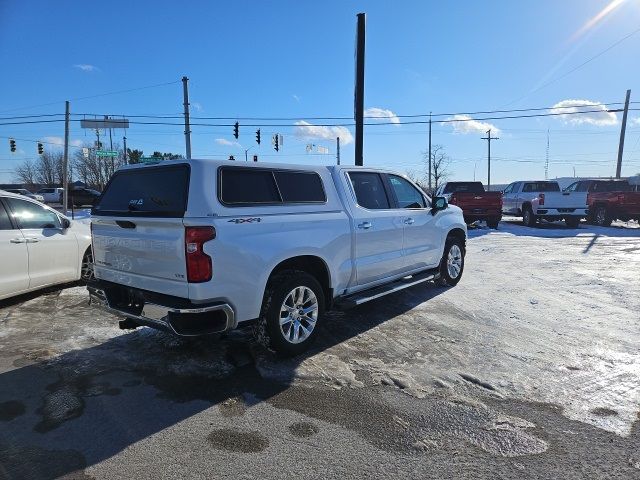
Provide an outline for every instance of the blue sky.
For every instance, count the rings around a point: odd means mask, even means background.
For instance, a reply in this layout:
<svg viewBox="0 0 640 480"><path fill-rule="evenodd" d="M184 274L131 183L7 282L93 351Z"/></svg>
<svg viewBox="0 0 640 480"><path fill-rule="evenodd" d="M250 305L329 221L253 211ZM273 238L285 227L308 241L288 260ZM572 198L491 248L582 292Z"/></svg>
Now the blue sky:
<svg viewBox="0 0 640 480"><path fill-rule="evenodd" d="M402 115L469 112L502 109L550 107L564 101L623 102L626 89L632 89L631 101L640 100L639 32L572 73L567 73L640 27L640 0L614 0L610 13L597 17L612 2L608 0L470 1L443 2L423 1L252 1L205 2L131 1L89 2L0 0L0 117L64 112L64 100L71 99L72 113L127 115L179 115L182 110L181 76L189 76L192 116L233 117L224 121L205 120L201 123L232 123L239 117L291 118L279 123L323 123L312 117L351 117L353 110L355 13L367 12L367 42L365 106ZM602 112L590 115L433 124L433 143L442 145L451 158L453 179L486 178L486 141L480 140L490 122L501 139L492 144L492 183L505 183L518 178L543 178L547 135L550 130L549 177L576 175L613 175L622 115ZM294 163L334 163L336 134L342 135L342 163L353 163L352 126L348 132L320 127L273 127L266 121L240 120L240 137L236 145L231 127L193 127L193 156L244 158L244 149L266 161ZM422 157L427 145L426 124L394 125L365 126L364 155L366 165L380 165L404 171L424 172ZM0 125L0 183L12 180L11 169L23 159L36 157L36 144L18 140L18 154L10 154L7 137L29 140L62 138L64 131L62 122L44 124ZM178 125L132 125L126 133L130 148L184 153L183 128ZM631 111L622 174L640 173L640 111ZM74 122L70 136L75 145L95 139ZM282 133L285 144L278 154L271 148L270 133ZM84 99L79 98L176 81L169 85ZM329 155L306 154L309 143L329 147ZM243 127L248 123L262 125L262 146L255 145L255 127Z"/></svg>

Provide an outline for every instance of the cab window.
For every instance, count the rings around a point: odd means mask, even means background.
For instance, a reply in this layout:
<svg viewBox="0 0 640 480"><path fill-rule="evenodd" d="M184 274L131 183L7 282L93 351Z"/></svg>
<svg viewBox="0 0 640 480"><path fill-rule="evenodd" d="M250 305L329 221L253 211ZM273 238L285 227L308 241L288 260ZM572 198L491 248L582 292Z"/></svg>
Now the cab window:
<svg viewBox="0 0 640 480"><path fill-rule="evenodd" d="M390 209L390 203L380 174L373 172L350 172L349 175L356 197L358 205L365 208L373 210L380 209Z"/></svg>
<svg viewBox="0 0 640 480"><path fill-rule="evenodd" d="M1 202L0 204L0 230L12 230L13 228L10 218L6 210L2 204Z"/></svg>
<svg viewBox="0 0 640 480"><path fill-rule="evenodd" d="M398 203L398 207L405 209L426 208L426 203L423 195L409 182L404 178L394 175L389 175L389 181Z"/></svg>

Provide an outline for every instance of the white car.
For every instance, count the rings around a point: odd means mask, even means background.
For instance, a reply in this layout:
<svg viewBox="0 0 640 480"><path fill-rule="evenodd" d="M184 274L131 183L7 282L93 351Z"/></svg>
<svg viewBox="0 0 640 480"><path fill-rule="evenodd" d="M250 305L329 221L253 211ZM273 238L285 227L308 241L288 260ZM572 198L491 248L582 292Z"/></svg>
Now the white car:
<svg viewBox="0 0 640 480"><path fill-rule="evenodd" d="M62 203L62 197L64 189L59 187L55 188L56 187L51 187L47 188L44 188L38 191L37 194L43 197L45 203Z"/></svg>
<svg viewBox="0 0 640 480"><path fill-rule="evenodd" d="M38 201L43 202L44 202L44 198L42 195L38 194L34 194L29 191L26 189L8 189L5 191L12 193L18 194Z"/></svg>
<svg viewBox="0 0 640 480"><path fill-rule="evenodd" d="M18 194L0 190L0 300L56 284L91 279L93 274L90 229L88 225L72 221L52 208Z"/></svg>
<svg viewBox="0 0 640 480"><path fill-rule="evenodd" d="M88 286L93 298L123 316L122 329L145 325L186 336L226 331L258 319L256 332L260 341L285 354L296 354L306 349L315 335L316 322L321 323L324 309L351 307L420 283L435 281L448 286L455 286L463 274L466 228L461 209L448 205L444 197L429 198L415 184L401 174L377 169L343 166L302 166L266 163L238 166L234 162L193 159L123 167L113 175L91 215L96 279Z"/></svg>

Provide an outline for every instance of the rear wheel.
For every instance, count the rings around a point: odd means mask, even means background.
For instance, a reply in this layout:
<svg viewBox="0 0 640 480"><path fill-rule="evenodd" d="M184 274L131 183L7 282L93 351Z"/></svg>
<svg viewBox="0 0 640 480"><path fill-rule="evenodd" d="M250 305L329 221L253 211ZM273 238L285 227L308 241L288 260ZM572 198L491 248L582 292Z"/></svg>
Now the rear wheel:
<svg viewBox="0 0 640 480"><path fill-rule="evenodd" d="M528 206L524 208L523 213L523 224L528 227L533 227L536 225L537 219L532 210L530 206Z"/></svg>
<svg viewBox="0 0 640 480"><path fill-rule="evenodd" d="M81 280L85 282L89 282L89 281L93 280L94 276L93 264L93 260L91 248L88 248L83 257L81 268Z"/></svg>
<svg viewBox="0 0 640 480"><path fill-rule="evenodd" d="M454 286L460 281L464 267L464 255L465 251L464 242L460 239L456 237L449 237L446 242L442 258L440 264L439 278L438 283L443 286Z"/></svg>
<svg viewBox="0 0 640 480"><path fill-rule="evenodd" d="M597 206L594 217L594 223L599 226L610 226L612 222L612 218L607 209L605 205Z"/></svg>
<svg viewBox="0 0 640 480"><path fill-rule="evenodd" d="M318 329L317 323L324 310L325 301L322 288L317 280L306 272L295 270L291 270L275 274L270 280L264 298L261 316L255 328L255 334L259 342L283 355L290 356L299 354L307 350L314 340Z"/></svg>
<svg viewBox="0 0 640 480"><path fill-rule="evenodd" d="M486 220L486 223L489 228L496 229L498 228L498 226L500 219L498 218L490 218Z"/></svg>
<svg viewBox="0 0 640 480"><path fill-rule="evenodd" d="M580 217L571 216L569 217L565 217L564 221L568 228L578 228L580 223Z"/></svg>

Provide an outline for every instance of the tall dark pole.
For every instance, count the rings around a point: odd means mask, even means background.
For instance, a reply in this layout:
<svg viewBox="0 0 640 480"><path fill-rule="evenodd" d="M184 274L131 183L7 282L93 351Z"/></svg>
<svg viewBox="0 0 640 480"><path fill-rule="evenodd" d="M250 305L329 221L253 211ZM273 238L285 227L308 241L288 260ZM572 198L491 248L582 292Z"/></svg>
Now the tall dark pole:
<svg viewBox="0 0 640 480"><path fill-rule="evenodd" d="M183 88L183 94L184 116L185 133L186 154L186 158L189 159L191 158L191 139L190 135L191 133L190 128L189 109L188 86L188 79L185 75L183 78L182 76Z"/></svg>
<svg viewBox="0 0 640 480"><path fill-rule="evenodd" d="M66 100L65 105L65 125L64 142L63 165L63 176L62 180L63 192L63 214L67 215L68 199L68 168L69 138L70 109L70 102Z"/></svg>
<svg viewBox="0 0 640 480"><path fill-rule="evenodd" d="M431 113L430 111L429 121L429 125L428 148L428 182L429 194L431 194L432 180L432 126Z"/></svg>
<svg viewBox="0 0 640 480"><path fill-rule="evenodd" d="M365 61L365 24L366 16L364 12L357 14L357 30L356 53L356 79L354 97L354 110L356 127L355 144L355 166L363 166L363 125L364 103L364 83Z"/></svg>
<svg viewBox="0 0 640 480"><path fill-rule="evenodd" d="M127 140L126 136L123 136L123 142L124 146L123 153L123 162L125 165L128 164L127 157Z"/></svg>
<svg viewBox="0 0 640 480"><path fill-rule="evenodd" d="M488 142L488 167L487 176L488 174L487 181L487 191L489 191L491 187L491 150L490 146L491 144L491 140L496 140L500 138L496 137L492 137L491 134L491 130L490 128L487 132L487 137L482 137L483 140L487 140Z"/></svg>
<svg viewBox="0 0 640 480"><path fill-rule="evenodd" d="M621 169L623 153L627 119L630 97L631 90L627 90L623 115L620 137L618 155L617 161L616 176L619 179L621 176Z"/></svg>

